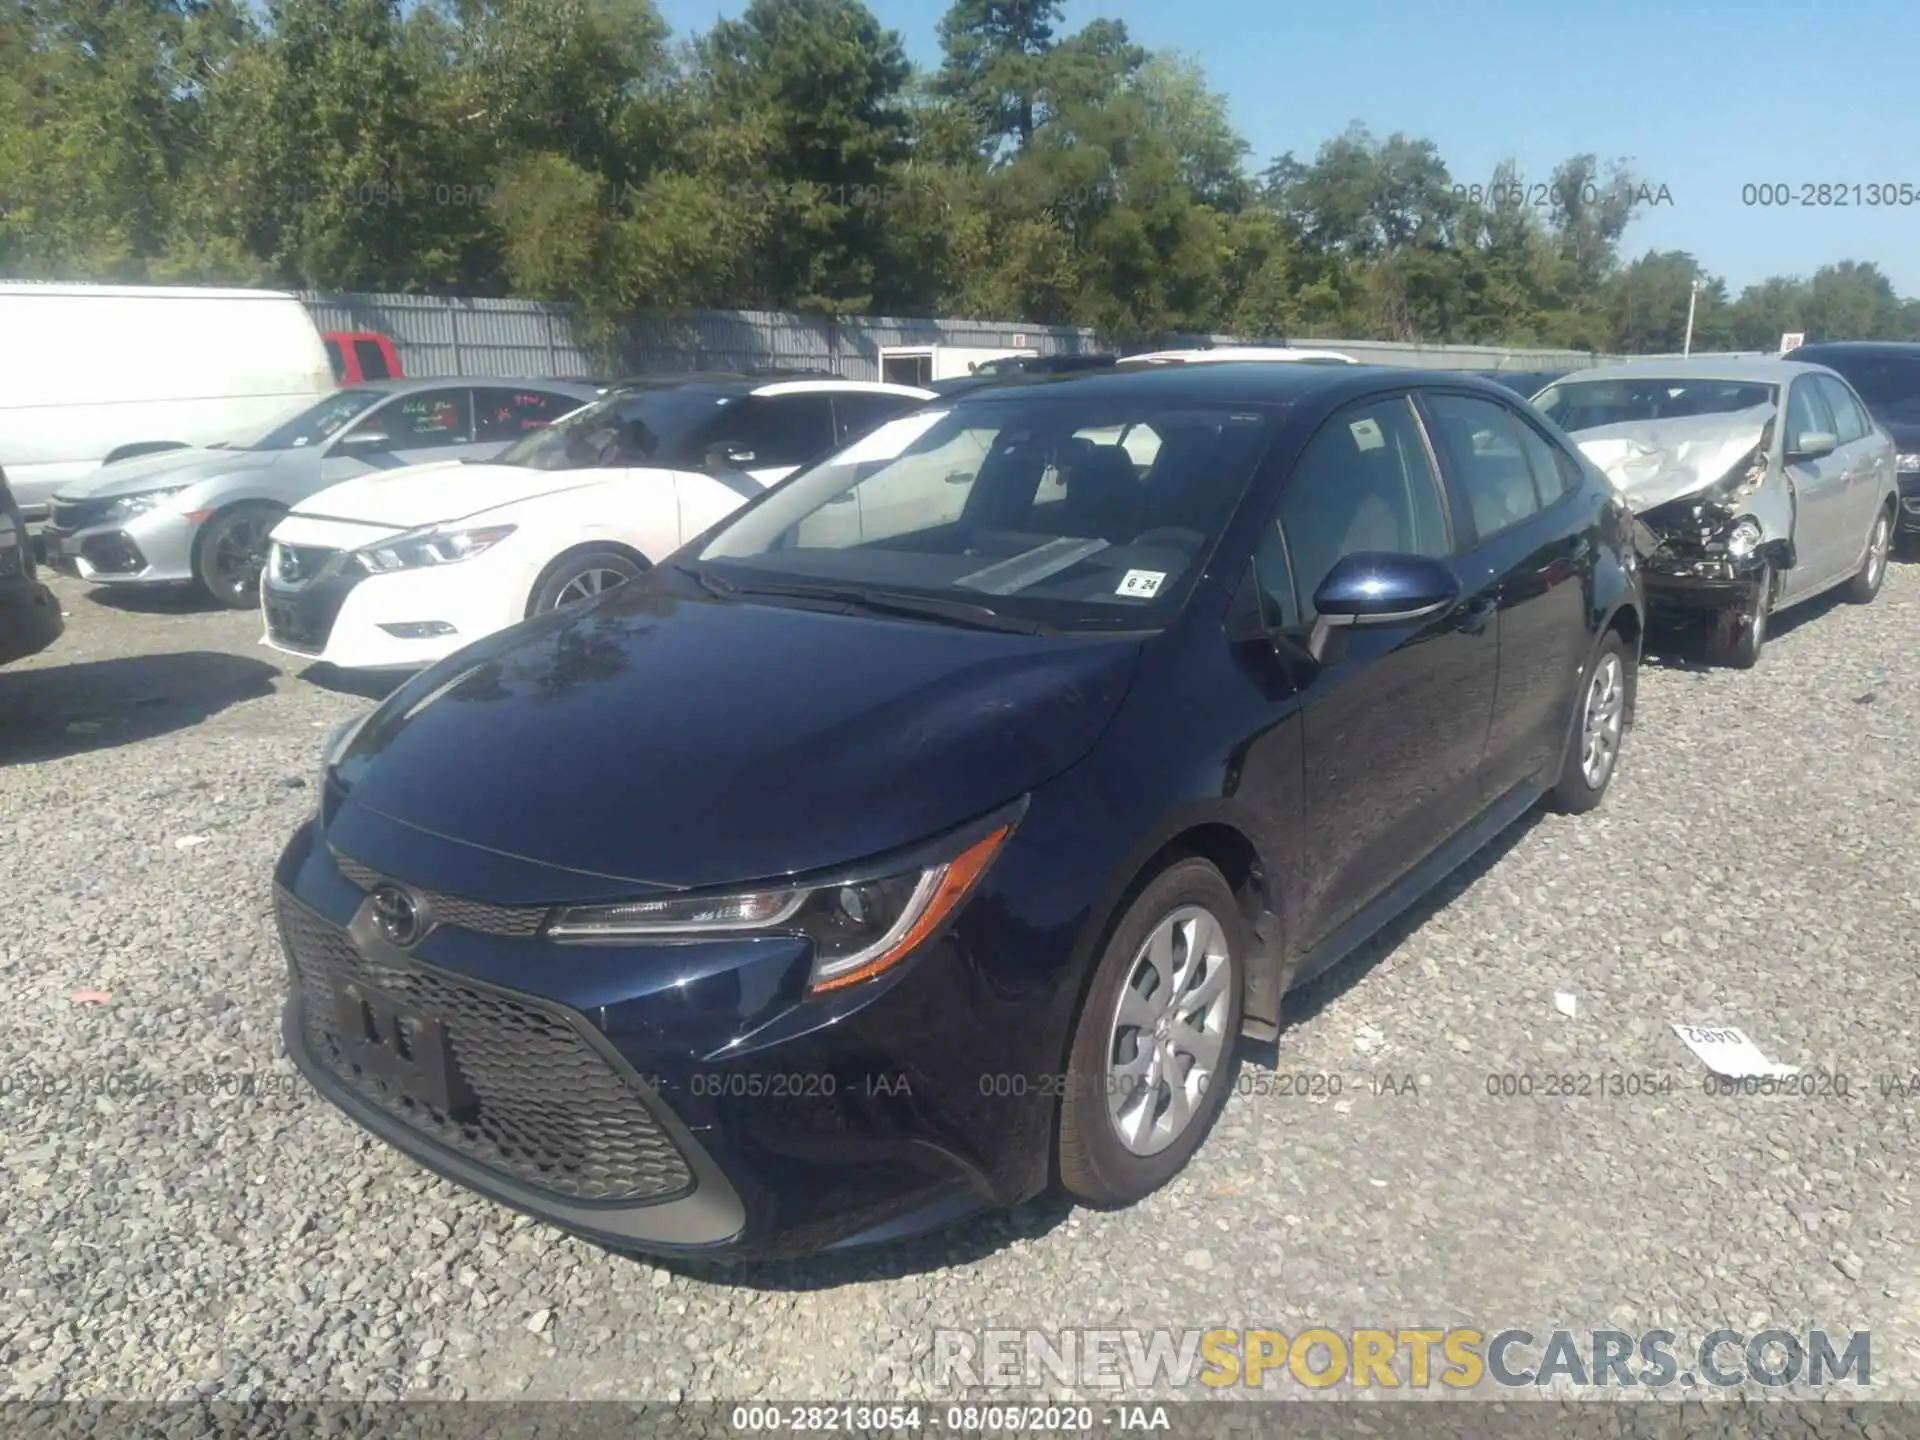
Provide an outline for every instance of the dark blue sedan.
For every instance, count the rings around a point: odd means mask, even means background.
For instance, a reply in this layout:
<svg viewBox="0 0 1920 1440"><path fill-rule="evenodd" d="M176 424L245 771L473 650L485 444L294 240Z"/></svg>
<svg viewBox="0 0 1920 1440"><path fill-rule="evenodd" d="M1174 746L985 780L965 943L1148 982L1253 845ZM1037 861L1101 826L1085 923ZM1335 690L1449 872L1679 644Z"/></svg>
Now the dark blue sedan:
<svg viewBox="0 0 1920 1440"><path fill-rule="evenodd" d="M1136 1201L1186 1165L1226 1096L1239 1037L1274 1038L1285 991L1335 963L1534 805L1584 812L1602 801L1631 718L1644 608L1628 513L1566 438L1510 390L1472 378L1391 368L1247 363L1065 376L933 402L759 497L639 582L484 640L417 677L329 744L321 805L278 862L275 899L292 977L285 1041L311 1083L355 1120L445 1176L618 1249L766 1256L878 1241L1058 1187L1090 1204Z"/></svg>

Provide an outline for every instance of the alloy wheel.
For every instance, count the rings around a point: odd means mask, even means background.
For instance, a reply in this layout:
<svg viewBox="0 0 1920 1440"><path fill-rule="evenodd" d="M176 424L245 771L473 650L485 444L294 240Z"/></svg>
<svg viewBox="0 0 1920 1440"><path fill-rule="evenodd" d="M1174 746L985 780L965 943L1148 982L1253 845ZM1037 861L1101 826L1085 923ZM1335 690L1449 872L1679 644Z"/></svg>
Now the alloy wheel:
<svg viewBox="0 0 1920 1440"><path fill-rule="evenodd" d="M1883 511L1877 520L1870 539L1867 573L1867 586L1869 590L1877 589L1880 583L1889 558L1892 538L1892 528L1888 515Z"/></svg>
<svg viewBox="0 0 1920 1440"><path fill-rule="evenodd" d="M1596 791L1605 785L1617 760L1623 727L1625 692L1624 669L1618 654L1608 653L1601 657L1588 686L1583 729L1582 774L1588 786Z"/></svg>
<svg viewBox="0 0 1920 1440"><path fill-rule="evenodd" d="M626 576L614 570L596 567L581 572L559 590L553 607L557 609L584 602L605 591L624 583Z"/></svg>
<svg viewBox="0 0 1920 1440"><path fill-rule="evenodd" d="M1187 904L1162 918L1135 956L1118 998L1108 1045L1107 1099L1109 1118L1121 1143L1135 1155L1154 1155L1174 1143L1205 1108L1203 1099L1218 1075L1227 1046L1226 1028L1232 1001L1232 959L1225 929L1206 908Z"/></svg>
<svg viewBox="0 0 1920 1440"><path fill-rule="evenodd" d="M267 538L271 525L265 517L245 517L224 526L214 537L212 568L214 585L238 599L256 592L266 561Z"/></svg>

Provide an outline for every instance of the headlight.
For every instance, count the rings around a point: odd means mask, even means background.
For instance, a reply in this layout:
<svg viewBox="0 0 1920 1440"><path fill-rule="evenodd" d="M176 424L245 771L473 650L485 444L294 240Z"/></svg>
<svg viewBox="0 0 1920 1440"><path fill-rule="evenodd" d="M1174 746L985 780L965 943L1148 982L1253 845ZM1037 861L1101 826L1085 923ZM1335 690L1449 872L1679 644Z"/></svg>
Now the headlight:
<svg viewBox="0 0 1920 1440"><path fill-rule="evenodd" d="M1905 474L1920 473L1920 452L1900 453L1896 457L1896 471Z"/></svg>
<svg viewBox="0 0 1920 1440"><path fill-rule="evenodd" d="M943 861L884 875L850 878L823 885L563 909L546 932L552 939L577 943L617 943L636 938L717 937L744 933L797 935L811 940L815 949L810 988L816 994L872 978L902 960L950 917L973 889L1012 830L1008 822Z"/></svg>
<svg viewBox="0 0 1920 1440"><path fill-rule="evenodd" d="M1764 536L1758 523L1750 517L1740 517L1726 534L1726 549L1735 558L1744 558L1752 554L1762 542Z"/></svg>
<svg viewBox="0 0 1920 1440"><path fill-rule="evenodd" d="M449 529L431 528L413 532L354 552L354 557L369 574L381 574L405 569L456 563L485 551L514 532L513 524L486 527Z"/></svg>
<svg viewBox="0 0 1920 1440"><path fill-rule="evenodd" d="M109 521L123 521L156 508L163 501L188 489L184 484L120 497L112 501L105 513Z"/></svg>

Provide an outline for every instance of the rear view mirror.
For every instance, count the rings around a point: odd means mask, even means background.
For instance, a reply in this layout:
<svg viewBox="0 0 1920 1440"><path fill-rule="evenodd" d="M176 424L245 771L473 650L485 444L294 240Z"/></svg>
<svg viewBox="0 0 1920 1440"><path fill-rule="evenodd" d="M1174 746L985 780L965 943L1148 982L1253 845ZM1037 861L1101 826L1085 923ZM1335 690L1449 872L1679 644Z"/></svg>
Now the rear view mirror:
<svg viewBox="0 0 1920 1440"><path fill-rule="evenodd" d="M1828 432L1805 432L1798 436L1789 452L1788 459L1809 460L1821 458L1832 453L1837 447L1838 440L1835 434Z"/></svg>
<svg viewBox="0 0 1920 1440"><path fill-rule="evenodd" d="M342 436L339 444L344 448L377 450L387 448L391 442L390 437L384 433L375 431L355 431Z"/></svg>
<svg viewBox="0 0 1920 1440"><path fill-rule="evenodd" d="M1307 646L1315 660L1322 660L1335 630L1354 627L1408 624L1438 615L1459 598L1458 582L1446 564L1428 557L1378 552L1358 552L1342 557L1323 580L1313 599L1317 615Z"/></svg>
<svg viewBox="0 0 1920 1440"><path fill-rule="evenodd" d="M751 463L755 458L755 454L751 449L737 443L722 441L707 446L704 453L708 468L736 467Z"/></svg>

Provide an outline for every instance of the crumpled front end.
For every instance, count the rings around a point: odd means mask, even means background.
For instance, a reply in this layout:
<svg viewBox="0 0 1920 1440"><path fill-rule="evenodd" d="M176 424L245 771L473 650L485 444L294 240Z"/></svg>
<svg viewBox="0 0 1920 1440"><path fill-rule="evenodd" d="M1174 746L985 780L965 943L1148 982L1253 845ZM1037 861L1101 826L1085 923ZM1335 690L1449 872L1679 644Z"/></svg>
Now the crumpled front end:
<svg viewBox="0 0 1920 1440"><path fill-rule="evenodd" d="M1712 606L1742 603L1757 579L1794 565L1794 495L1790 479L1770 461L1777 410L1768 404L1732 414L1625 423L1581 432L1576 438L1586 456L1607 474L1635 514L1637 539L1651 593Z"/></svg>

